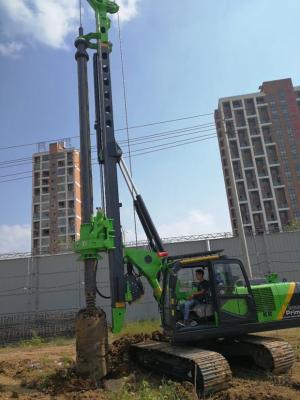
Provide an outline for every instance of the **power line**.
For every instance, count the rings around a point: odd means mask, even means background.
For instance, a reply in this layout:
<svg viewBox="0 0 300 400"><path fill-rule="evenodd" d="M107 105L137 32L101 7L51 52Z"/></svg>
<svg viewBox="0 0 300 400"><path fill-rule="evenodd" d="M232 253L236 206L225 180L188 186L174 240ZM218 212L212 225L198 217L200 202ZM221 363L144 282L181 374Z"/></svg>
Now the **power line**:
<svg viewBox="0 0 300 400"><path fill-rule="evenodd" d="M129 129L134 129L141 128L163 124L181 121L185 120L198 118L213 115L213 113L204 113L206 114L201 114L185 117L178 118L176 119L164 120L145 124L137 125L129 127L128 128ZM0 151L3 150L7 150L15 148L27 147L30 146L36 145L40 142L33 142L29 143L25 143L17 145L12 145L4 147L0 147ZM51 139L44 140L41 142L46 143L63 141L67 139L79 138L79 135L75 135L77 136L73 136L57 139ZM114 131L116 132L120 132L125 130L126 132L127 127L123 127L125 128L119 128Z"/></svg>
<svg viewBox="0 0 300 400"><path fill-rule="evenodd" d="M204 130L193 132L172 136L172 140L175 136L175 138L184 136L189 135L195 135L197 134L213 130L215 129L206 129L208 130ZM171 138L169 137L167 138L161 138L153 140L150 140L139 143L135 143L132 145L139 145L149 143L157 142L163 140L168 140ZM31 173L31 171L22 171L11 174L8 174L0 176L0 178L19 175L26 173ZM184 139L180 141L171 142L165 143L163 143L154 147L164 146L172 144L179 142L182 142L186 140L191 140L197 138L195 137L188 139ZM134 153L135 152L147 150L153 148L151 147L145 147L147 148L142 148L131 151ZM124 154L129 155L129 152L123 152ZM97 153L96 149L95 151L92 151L92 153ZM201 135L201 137L204 137L208 135L206 135ZM125 142L127 146L127 141L125 141ZM96 146L92 146L93 149ZM207 134L209 135L213 134L211 133L212 134Z"/></svg>
<svg viewBox="0 0 300 400"><path fill-rule="evenodd" d="M178 147L211 139L215 138L218 136L215 134L211 134L209 135L203 135L205 136L196 140L187 139L189 140L184 140L184 143L180 143L180 145L178 142L182 142L183 140L172 142L168 144L163 144L155 146L146 147L147 148L138 149L132 152L136 152L138 153L131 156L134 157L142 155L169 149ZM0 184L3 183L20 180L32 178L34 176L32 175L28 175L28 176L21 177L0 181ZM91 160L95 162L91 165L98 165L97 160ZM125 158L128 158L127 153L124 153ZM178 144L173 145L175 144L173 143L178 143ZM153 150L154 147L157 149Z"/></svg>
<svg viewBox="0 0 300 400"><path fill-rule="evenodd" d="M200 129L198 132L204 132L207 130L202 130L202 128L206 128L215 125L212 123L205 124L195 125L178 129L158 132L155 133L132 138L130 141L135 143L140 142L142 143L145 139L149 139L158 137L171 136L179 136L178 133L191 131L191 134L196 132L192 132L193 130ZM0 168L5 168L14 167L22 165L28 165L32 163L32 157L25 157L3 161L0 162ZM127 144L127 140L122 140L117 143L122 144ZM90 147L95 149L95 146Z"/></svg>

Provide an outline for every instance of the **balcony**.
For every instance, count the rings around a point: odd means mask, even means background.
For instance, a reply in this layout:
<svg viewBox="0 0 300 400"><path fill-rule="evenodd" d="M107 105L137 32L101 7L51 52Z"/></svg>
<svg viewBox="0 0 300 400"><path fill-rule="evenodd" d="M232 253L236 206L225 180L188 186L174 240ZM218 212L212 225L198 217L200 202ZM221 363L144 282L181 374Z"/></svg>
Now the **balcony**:
<svg viewBox="0 0 300 400"><path fill-rule="evenodd" d="M40 220L40 213L33 213L33 220Z"/></svg>
<svg viewBox="0 0 300 400"><path fill-rule="evenodd" d="M73 208L69 208L68 211L68 216L74 216L75 214L75 209Z"/></svg>

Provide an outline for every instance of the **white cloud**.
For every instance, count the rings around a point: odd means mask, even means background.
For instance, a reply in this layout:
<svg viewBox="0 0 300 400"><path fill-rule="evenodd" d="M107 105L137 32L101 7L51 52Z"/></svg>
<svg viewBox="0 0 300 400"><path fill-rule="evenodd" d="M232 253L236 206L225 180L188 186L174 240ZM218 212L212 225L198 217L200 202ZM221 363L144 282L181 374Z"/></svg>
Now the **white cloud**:
<svg viewBox="0 0 300 400"><path fill-rule="evenodd" d="M28 43L33 40L55 48L65 48L65 38L70 32L75 30L78 23L78 0L0 0L0 24L2 28L2 36L17 38ZM4 41L2 46L5 46Z"/></svg>
<svg viewBox="0 0 300 400"><path fill-rule="evenodd" d="M215 217L209 213L206 213L199 210L193 210L184 215L181 218L171 223L167 223L159 225L157 227L158 232L161 238L170 238L175 237L197 235L215 233L226 231L226 226L221 221L217 223ZM135 241L135 232L131 229L125 229L125 241L128 242ZM144 232L139 227L138 232L138 240L145 240L146 238Z"/></svg>
<svg viewBox="0 0 300 400"><path fill-rule="evenodd" d="M185 216L181 219L168 224L159 225L158 229L159 233L162 238L181 236L198 235L208 233L213 233L218 231L218 227L212 215L211 214L202 212L198 210L192 210Z"/></svg>
<svg viewBox="0 0 300 400"><path fill-rule="evenodd" d="M12 41L13 42L5 43L7 44L0 43L0 55L7 57L16 58L18 57L20 52L23 48L24 47L23 44Z"/></svg>
<svg viewBox="0 0 300 400"><path fill-rule="evenodd" d="M0 253L21 252L30 251L31 243L31 229L29 225L0 225Z"/></svg>
<svg viewBox="0 0 300 400"><path fill-rule="evenodd" d="M131 20L138 15L138 4L139 4L141 0L118 0L117 2L120 7L119 13L120 21L123 22L127 22Z"/></svg>

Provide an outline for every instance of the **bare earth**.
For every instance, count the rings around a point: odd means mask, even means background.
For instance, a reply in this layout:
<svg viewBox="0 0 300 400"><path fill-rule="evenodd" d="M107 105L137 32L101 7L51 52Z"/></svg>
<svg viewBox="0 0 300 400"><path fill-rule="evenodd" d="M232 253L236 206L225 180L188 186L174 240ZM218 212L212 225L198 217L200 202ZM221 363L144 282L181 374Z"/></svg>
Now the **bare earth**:
<svg viewBox="0 0 300 400"><path fill-rule="evenodd" d="M125 351L131 341L131 337L125 337L117 344L111 346L111 360L113 367L113 373L110 380L105 383L106 387L98 388L94 382L83 380L77 377L74 370L75 350L74 341L64 345L53 345L49 344L31 347L9 347L0 349L0 399L9 399L16 398L24 400L29 399L53 400L70 399L94 399L105 400L110 399L109 390L117 391L125 380L136 383L146 378L154 386L160 385L160 377L131 366ZM226 391L217 394L211 397L211 400L300 400L300 328L268 333L268 336L280 337L290 342L294 349L296 357L295 365L289 374L275 377L244 365L232 365L233 375L232 387ZM143 339L142 335L135 335L135 341ZM193 398L183 396L181 400Z"/></svg>

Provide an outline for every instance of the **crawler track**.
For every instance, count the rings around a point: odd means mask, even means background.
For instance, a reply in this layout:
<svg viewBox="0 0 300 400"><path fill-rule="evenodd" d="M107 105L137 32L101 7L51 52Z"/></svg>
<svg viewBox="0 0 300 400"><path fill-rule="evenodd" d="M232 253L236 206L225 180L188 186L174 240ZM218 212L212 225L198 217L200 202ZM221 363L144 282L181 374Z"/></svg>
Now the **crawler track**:
<svg viewBox="0 0 300 400"><path fill-rule="evenodd" d="M193 383L199 395L213 393L225 389L229 387L232 374L228 363L222 355L212 351L192 347L174 346L168 343L160 342L149 341L137 344L131 346L131 353L135 360L147 368L149 368L161 374L175 378L179 380L186 380Z"/></svg>
<svg viewBox="0 0 300 400"><path fill-rule="evenodd" d="M293 365L294 361L294 355L292 347L289 343L279 339L254 335L247 335L233 340L229 342L225 342L215 347L214 349L224 355L224 357L229 358L233 356L245 356L249 358L260 368L266 371L271 372L274 374L280 374L287 373Z"/></svg>

